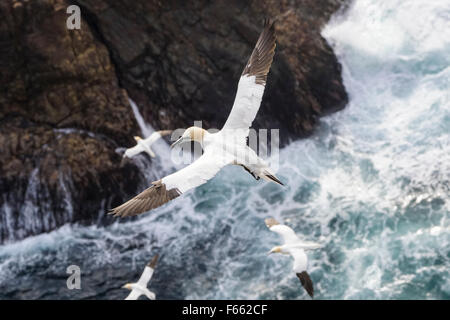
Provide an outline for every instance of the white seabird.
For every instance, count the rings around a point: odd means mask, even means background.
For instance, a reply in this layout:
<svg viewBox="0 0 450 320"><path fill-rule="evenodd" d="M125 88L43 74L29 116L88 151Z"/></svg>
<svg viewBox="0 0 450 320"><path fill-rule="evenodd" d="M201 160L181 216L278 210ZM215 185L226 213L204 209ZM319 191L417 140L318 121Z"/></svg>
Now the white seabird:
<svg viewBox="0 0 450 320"><path fill-rule="evenodd" d="M146 266L142 274L137 283L127 283L121 288L125 288L132 291L130 293L124 300L137 300L141 295L145 295L149 300L155 300L156 297L154 293L147 289L147 285L153 274L158 259L158 255L155 255L152 259Z"/></svg>
<svg viewBox="0 0 450 320"><path fill-rule="evenodd" d="M285 225L280 224L274 218L269 218L265 220L266 226L272 231L277 233L282 236L284 240L284 244L280 246L276 246L269 251L269 253L278 253L291 255L294 259L293 270L299 279L302 285L310 296L313 297L314 293L313 284L307 270L308 259L305 250L309 250L321 248L323 245L311 242L302 242L295 233L293 229Z"/></svg>
<svg viewBox="0 0 450 320"><path fill-rule="evenodd" d="M276 43L274 24L266 20L264 28L246 65L240 78L234 104L224 127L218 133L210 133L200 127L189 127L183 134L171 147L187 141L196 141L200 143L204 151L203 155L194 162L186 167L157 181L152 182L152 186L125 203L113 209L108 213L123 217L136 215L160 206L186 192L205 183L212 178L225 166L231 164L242 166L258 180L262 178L266 180L282 184L269 167L252 149L247 146L246 140L249 134L249 129L259 109L263 95L267 78L275 51Z"/></svg>
<svg viewBox="0 0 450 320"><path fill-rule="evenodd" d="M151 147L157 140L164 136L168 135L173 131L171 130L160 130L162 131L157 131L153 132L150 136L145 139L140 138L142 137L136 136L134 138L137 142L136 146L127 149L122 157L127 158L131 158L138 154L142 152L146 152L149 156L153 158L156 157L156 156Z"/></svg>

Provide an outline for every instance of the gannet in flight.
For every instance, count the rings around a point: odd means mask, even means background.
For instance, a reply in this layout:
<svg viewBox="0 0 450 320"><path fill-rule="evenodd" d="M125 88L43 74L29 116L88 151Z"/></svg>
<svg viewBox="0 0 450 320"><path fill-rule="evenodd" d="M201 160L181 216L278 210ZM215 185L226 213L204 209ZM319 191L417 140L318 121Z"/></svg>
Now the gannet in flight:
<svg viewBox="0 0 450 320"><path fill-rule="evenodd" d="M314 293L312 280L307 272L307 256L304 250L309 250L321 248L323 245L311 242L302 242L290 227L280 224L274 218L269 218L265 220L266 226L272 231L277 233L282 236L284 240L284 244L280 246L276 246L269 251L269 253L278 253L291 255L294 259L293 270L299 279L302 285L310 296L313 297Z"/></svg>
<svg viewBox="0 0 450 320"><path fill-rule="evenodd" d="M152 182L152 186L125 203L113 209L108 213L123 217L137 215L160 206L186 192L205 183L212 178L225 166L231 164L242 166L258 180L260 178L282 184L264 161L246 143L250 128L260 106L264 91L268 73L273 59L276 43L274 24L266 20L264 28L246 65L240 78L234 103L228 118L222 130L216 133L210 133L200 127L189 127L183 134L172 146L173 147L184 142L195 141L200 143L204 152L202 156L186 167L157 181Z"/></svg>
<svg viewBox="0 0 450 320"><path fill-rule="evenodd" d="M145 139L140 138L142 137L136 136L134 138L137 142L136 146L133 147L126 150L123 156L124 158L126 157L131 158L136 155L144 151L149 154L152 158L156 157L155 153L153 151L150 147L154 143L160 138L164 136L168 135L173 131L171 130L163 130L161 131L157 131L153 132L150 136Z"/></svg>
<svg viewBox="0 0 450 320"><path fill-rule="evenodd" d="M155 294L147 289L147 285L153 274L154 270L156 264L158 259L158 254L152 258L152 259L146 266L142 274L137 283L127 283L121 288L125 288L132 291L130 293L124 300L137 300L141 295L145 295L149 299L154 301L156 297Z"/></svg>

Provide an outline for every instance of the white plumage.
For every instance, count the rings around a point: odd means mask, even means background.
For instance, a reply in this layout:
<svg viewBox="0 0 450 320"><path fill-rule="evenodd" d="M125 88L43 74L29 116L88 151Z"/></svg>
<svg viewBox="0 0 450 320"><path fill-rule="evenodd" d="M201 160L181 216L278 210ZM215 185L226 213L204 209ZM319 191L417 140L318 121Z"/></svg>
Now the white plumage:
<svg viewBox="0 0 450 320"><path fill-rule="evenodd" d="M272 231L277 233L283 237L284 243L287 247L299 248L301 249L308 250L317 249L322 247L320 244L312 242L307 242L300 240L298 236L295 233L293 229L285 225L279 224L278 224L271 226L269 229Z"/></svg>
<svg viewBox="0 0 450 320"><path fill-rule="evenodd" d="M201 144L204 152L202 156L193 163L182 169L157 181L153 182L151 187L122 205L111 210L110 214L114 214L122 217L136 215L160 206L187 191L205 183L212 178L225 166L231 164L243 166L256 180L262 178L282 185L281 181L277 178L266 162L257 155L255 151L247 146L246 139L249 133L249 129L260 107L265 87L267 76L273 59L276 43L274 24L266 21L263 31L260 36L240 78L234 103L229 116L222 130L216 133L210 133L200 127L190 127L183 134L171 147L186 142L196 141Z"/></svg>
<svg viewBox="0 0 450 320"><path fill-rule="evenodd" d="M124 156L125 157L131 158L138 154L142 152L146 152L149 156L153 158L156 157L156 156L151 147L155 142L163 136L166 135L170 134L171 130L163 130L161 131L157 131L153 132L150 136L145 139L140 138L139 136L135 136L134 138L137 143L135 147L129 148L125 151Z"/></svg>
<svg viewBox="0 0 450 320"><path fill-rule="evenodd" d="M233 134L244 140L246 139L249 133L249 129L252 125L260 106L265 88L265 85L257 84L255 80L255 76L242 75L239 81L238 87L233 106L228 118L222 130L226 131L230 134Z"/></svg>
<svg viewBox="0 0 450 320"><path fill-rule="evenodd" d="M308 260L305 250L309 250L321 248L322 247L319 243L301 241L292 228L285 225L279 224L274 218L269 218L264 221L271 232L272 231L282 236L284 243L283 245L272 248L269 253L276 253L287 254L293 257L294 261L293 266L293 270L299 279L302 285L310 296L313 297L314 293L312 280L307 272Z"/></svg>
<svg viewBox="0 0 450 320"><path fill-rule="evenodd" d="M145 295L148 299L152 300L156 300L156 295L147 288L148 283L152 277L158 257L157 254L146 266L141 276L138 281L139 282L133 283L127 283L122 287L131 290L130 294L124 300L137 300L141 295Z"/></svg>

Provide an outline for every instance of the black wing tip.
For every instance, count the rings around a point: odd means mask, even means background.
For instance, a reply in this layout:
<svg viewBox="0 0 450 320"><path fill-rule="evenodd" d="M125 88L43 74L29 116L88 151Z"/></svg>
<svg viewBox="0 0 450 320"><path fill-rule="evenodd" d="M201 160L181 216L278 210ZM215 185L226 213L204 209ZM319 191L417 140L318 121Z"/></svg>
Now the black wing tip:
<svg viewBox="0 0 450 320"><path fill-rule="evenodd" d="M112 216L114 218L123 218L128 216L121 211L121 208L123 204L119 206L108 210L107 214Z"/></svg>
<svg viewBox="0 0 450 320"><path fill-rule="evenodd" d="M270 174L266 174L265 176L274 182L283 186L285 186L285 184L284 184L275 176Z"/></svg>
<svg viewBox="0 0 450 320"><path fill-rule="evenodd" d="M277 20L276 19L268 18L270 17L265 17L264 20L264 27L267 28L274 28L275 24Z"/></svg>
<svg viewBox="0 0 450 320"><path fill-rule="evenodd" d="M154 269L156 265L159 258L159 256L157 253L147 265L149 267L153 269Z"/></svg>
<svg viewBox="0 0 450 320"><path fill-rule="evenodd" d="M109 210L108 214L117 217L121 217L121 218L134 216L142 214L161 206L170 201L181 195L182 193L178 188L174 188L167 190L164 184L159 180L151 183L151 186L146 189L136 196L129 200L119 206Z"/></svg>
<svg viewBox="0 0 450 320"><path fill-rule="evenodd" d="M309 275L306 271L304 271L300 273L296 273L297 277L299 278L302 285L304 287L308 294L311 298L314 298L314 293L313 284L311 279Z"/></svg>
<svg viewBox="0 0 450 320"><path fill-rule="evenodd" d="M112 208L114 209L108 209L108 210L107 214L110 215L111 215L115 218L119 217L120 216L116 211L115 209L117 208Z"/></svg>
<svg viewBox="0 0 450 320"><path fill-rule="evenodd" d="M274 22L270 19L266 19L264 29L260 34L254 48L252 53L241 75L255 76L255 83L265 86L267 79L267 75L269 72L273 59L275 53L276 43L276 35L274 26Z"/></svg>
<svg viewBox="0 0 450 320"><path fill-rule="evenodd" d="M273 37L274 42L276 42L277 38L275 27L276 21L276 19L266 18L264 21L264 32L269 32L271 37Z"/></svg>
<svg viewBox="0 0 450 320"><path fill-rule="evenodd" d="M263 33L265 32L269 32L274 39L275 42L276 40L276 35L275 28L276 20L274 19L269 18L265 18L264 21L264 26Z"/></svg>

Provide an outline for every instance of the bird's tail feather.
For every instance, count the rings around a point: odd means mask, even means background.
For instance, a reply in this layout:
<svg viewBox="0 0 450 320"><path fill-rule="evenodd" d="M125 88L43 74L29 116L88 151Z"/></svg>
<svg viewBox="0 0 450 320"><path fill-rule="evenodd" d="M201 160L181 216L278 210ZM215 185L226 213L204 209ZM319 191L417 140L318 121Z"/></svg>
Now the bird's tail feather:
<svg viewBox="0 0 450 320"><path fill-rule="evenodd" d="M264 171L263 176L263 177L265 180L274 182L279 184L283 186L285 185L273 174L267 171Z"/></svg>

